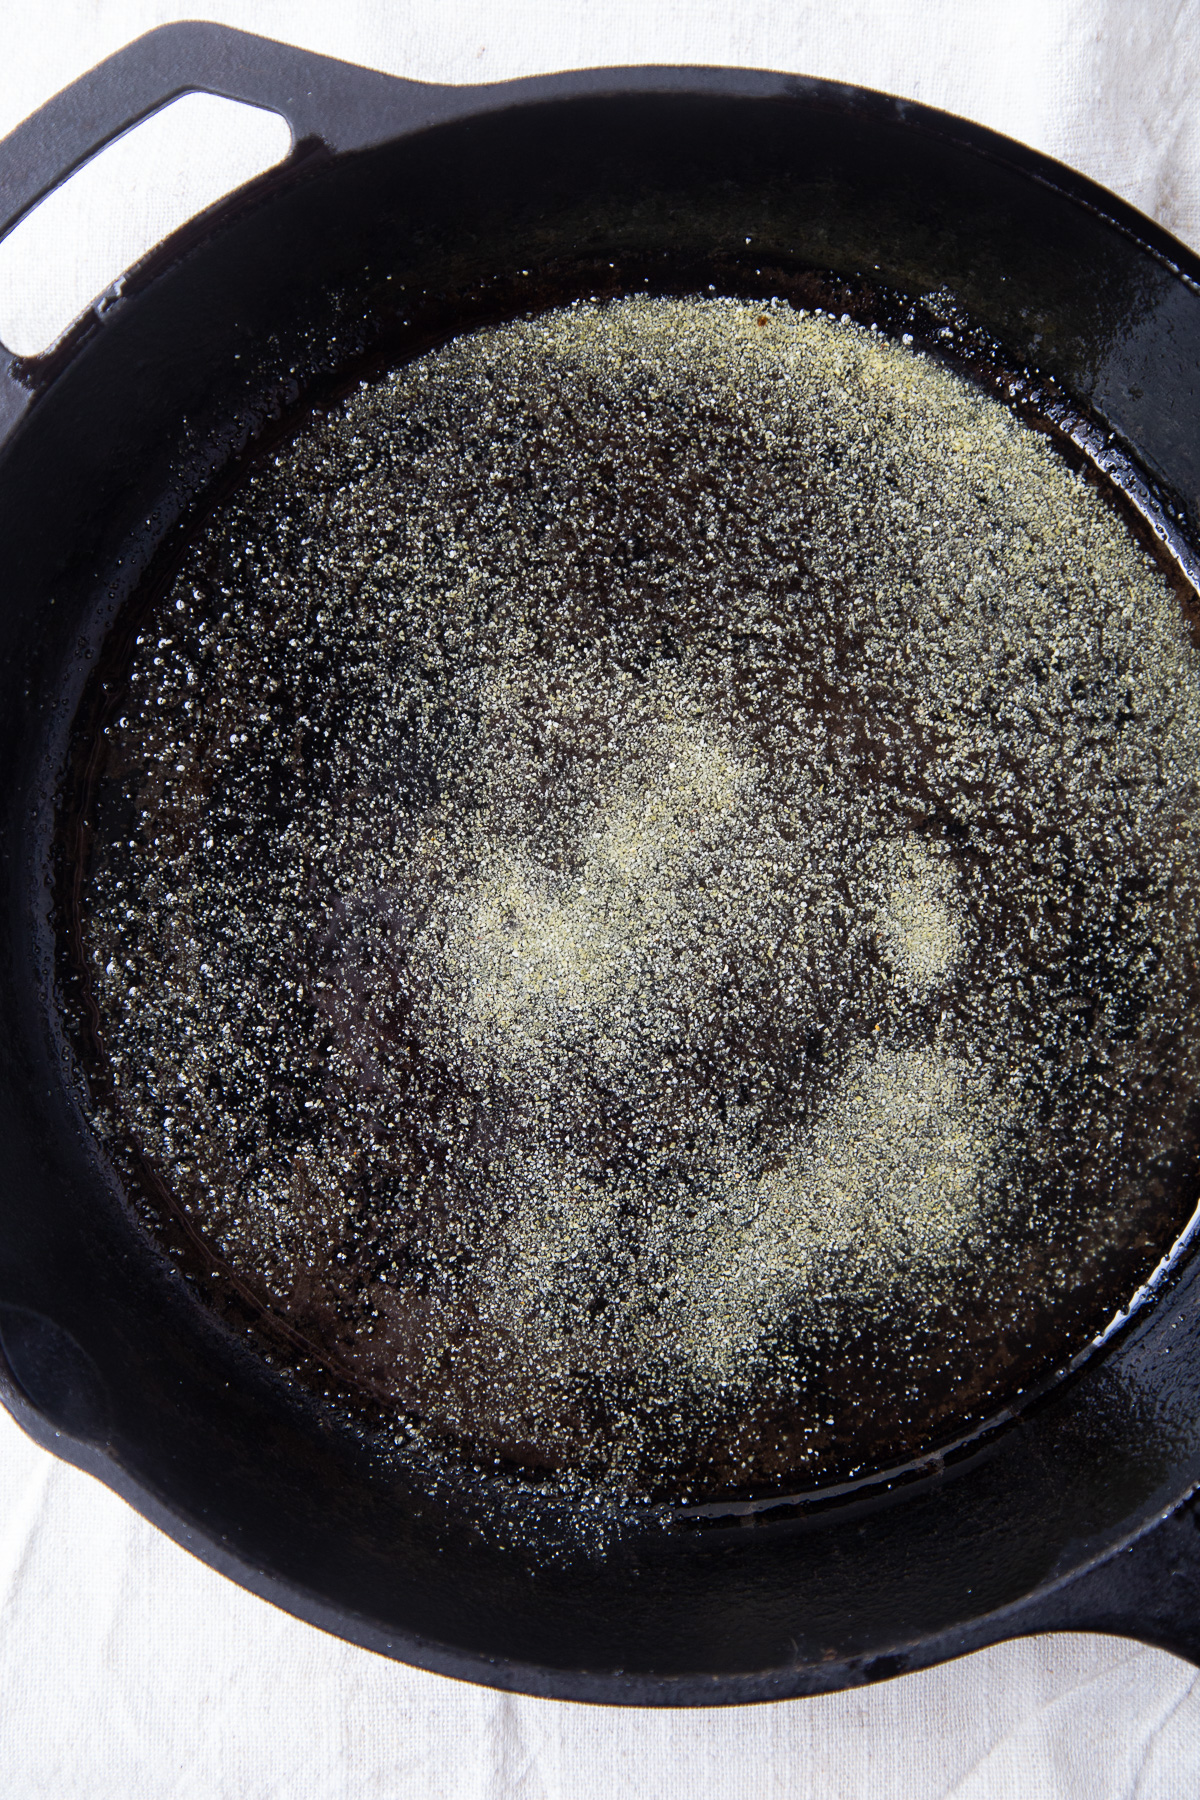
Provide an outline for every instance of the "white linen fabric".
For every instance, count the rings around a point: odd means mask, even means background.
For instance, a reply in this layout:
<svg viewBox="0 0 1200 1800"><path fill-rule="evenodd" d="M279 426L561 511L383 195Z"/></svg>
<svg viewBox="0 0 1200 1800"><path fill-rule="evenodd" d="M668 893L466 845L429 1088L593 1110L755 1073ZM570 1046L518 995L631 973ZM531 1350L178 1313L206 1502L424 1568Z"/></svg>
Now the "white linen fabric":
<svg viewBox="0 0 1200 1800"><path fill-rule="evenodd" d="M865 1691L759 1707L680 1713L587 1707L500 1695L395 1665L304 1626L222 1580L152 1529L97 1483L50 1458L0 1416L0 1792L6 1800L344 1800L951 1800L1177 1800L1200 1794L1200 1685L1190 1664L1117 1639L1068 1635L1018 1642ZM695 62L781 68L874 86L964 114L1038 146L1100 180L1200 248L1200 112L1191 101L1200 65L1200 0L740 0L392 0L227 0L202 15L416 79L475 82L596 63ZM180 219L279 151L203 106L186 129L159 123L171 155L128 149L112 180L75 202L64 189L55 235L67 258L27 233L24 249L0 256L0 330L46 342L81 303ZM7 131L49 94L144 29L200 10L145 0L11 0L2 9L0 132Z"/></svg>

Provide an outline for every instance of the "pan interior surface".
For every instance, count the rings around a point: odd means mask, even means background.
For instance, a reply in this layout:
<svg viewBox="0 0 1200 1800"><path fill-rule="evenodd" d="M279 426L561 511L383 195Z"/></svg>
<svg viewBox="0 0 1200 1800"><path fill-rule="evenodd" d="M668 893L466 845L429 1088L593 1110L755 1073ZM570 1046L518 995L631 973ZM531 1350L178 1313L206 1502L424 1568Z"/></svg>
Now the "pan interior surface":
<svg viewBox="0 0 1200 1800"><path fill-rule="evenodd" d="M90 1119L160 1242L203 1270L208 1299L319 1392L362 1401L398 1440L479 1465L577 1477L622 1495L700 1501L853 1478L936 1450L1072 1361L1154 1268L1195 1205L1200 991L1194 966L1200 670L1174 574L1135 535L1101 482L949 366L864 326L777 302L712 297L585 301L468 335L366 382L251 464L96 679L83 800L61 827L72 877L63 938Z"/></svg>

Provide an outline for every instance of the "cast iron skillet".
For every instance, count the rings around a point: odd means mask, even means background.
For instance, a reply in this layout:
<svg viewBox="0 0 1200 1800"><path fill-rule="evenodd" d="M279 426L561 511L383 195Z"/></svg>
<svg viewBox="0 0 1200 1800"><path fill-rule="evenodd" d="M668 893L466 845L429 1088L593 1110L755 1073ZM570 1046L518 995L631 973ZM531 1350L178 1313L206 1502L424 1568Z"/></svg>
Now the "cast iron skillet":
<svg viewBox="0 0 1200 1800"><path fill-rule="evenodd" d="M101 144L181 91L204 90L278 109L295 133L291 159L187 228L105 295L53 353L0 372L0 907L0 1336L5 1404L38 1441L99 1477L175 1538L243 1585L340 1636L427 1668L520 1691L592 1701L687 1705L773 1699L864 1683L1038 1629L1087 1628L1132 1634L1200 1661L1200 1517L1186 1504L1200 1476L1200 1270L1186 1255L1098 1354L992 1431L888 1482L737 1515L649 1520L596 1554L529 1562L480 1529L468 1488L432 1497L235 1343L135 1224L80 1118L54 996L52 823L71 720L98 645L132 587L169 562L202 502L231 479L247 446L376 362L473 324L583 294L646 290L816 294L855 317L898 304L913 335L981 366L1039 369L1041 410L1082 441L1183 553L1200 498L1200 261L1118 200L1034 153L950 116L854 89L774 73L690 68L591 71L457 91L399 81L207 24L152 31L55 98L0 146L0 233Z"/></svg>

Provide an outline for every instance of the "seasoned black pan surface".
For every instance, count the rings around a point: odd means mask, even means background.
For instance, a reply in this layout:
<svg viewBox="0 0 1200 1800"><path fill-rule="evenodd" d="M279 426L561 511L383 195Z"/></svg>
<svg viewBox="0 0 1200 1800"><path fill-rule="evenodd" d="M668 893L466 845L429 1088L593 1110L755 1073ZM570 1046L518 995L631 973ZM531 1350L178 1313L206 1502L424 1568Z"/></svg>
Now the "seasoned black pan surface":
<svg viewBox="0 0 1200 1800"><path fill-rule="evenodd" d="M356 1640L447 1671L565 1697L690 1704L808 1692L900 1671L1025 1628L1089 1622L1191 1647L1178 1521L1120 1551L1191 1492L1197 1448L1190 1261L1169 1255L1194 1203L1186 784L1170 773L1188 702L1196 306L1188 255L1113 200L1016 146L900 103L786 77L717 71L609 71L475 92L419 90L204 26L158 32L85 81L110 131L188 84L280 106L299 138L292 162L168 246L49 358L8 370L0 510L6 574L3 1321L12 1409L241 1581ZM974 666L995 649L984 566L899 607L913 552L836 513L854 447L884 441L860 377L872 366L919 369L964 429L941 463L912 430L881 507L921 498L919 468L959 470L913 510L918 534L961 503L989 431L1032 470L1094 575L1082 668L1062 665L1044 546L1010 568L1016 501L984 492L977 526L1022 613L1018 665L990 694ZM514 371L546 367L546 332L628 332L673 320L675 350L652 359L684 430L665 443L659 395L636 442L626 402L589 435L576 372L547 410ZM380 634L378 577L353 588L354 526L331 534L305 511L336 497L365 516L370 478L353 438L408 430L387 480L430 544L386 593L430 589L414 628ZM783 453L764 383L785 356L845 390L799 484L819 554L806 566L766 529ZM769 1254L820 1160L848 1209L838 1276L855 1309L813 1321ZM65 100L10 146L9 218L87 149ZM320 760L352 667L377 692L389 642L399 738L363 730L353 771ZM344 1216L318 1206L338 1130L299 1127L306 1100L333 1114L366 1103L372 1155ZM303 940L276 962L268 909L229 947L237 872L302 885ZM941 608L965 632L959 730L929 659L895 688L881 674L911 621L935 649ZM414 1235L415 1181L458 1130L476 1158L479 1233L465 1244L453 1165ZM1020 702L1027 754L978 787L942 778L932 747L1015 741L999 702ZM639 525L621 509L680 448L715 531L699 541L696 504ZM706 408L686 332L724 333L756 404ZM492 356L514 396L477 445L445 409ZM605 1222L572 1263L556 1203L564 1157ZM713 1295L714 1196L762 1253ZM855 1120L874 1110L893 1199L863 1194ZM442 1381L416 1296L431 1292L467 1347ZM489 1323L479 1296L518 1292L532 1265L495 1271L515 1241L532 1246L537 1300ZM695 1192L702 1278L647 1207L652 1185L669 1221ZM1045 1056L987 1031L979 994L1026 1011ZM256 1096L252 1075L305 1054L323 1072ZM455 998L473 1068L448 1058L437 984ZM841 1014L799 977L806 957L846 976ZM243 985L239 1042L216 1056L235 976ZM225 1196L212 1204L214 1119L227 1135ZM628 920L629 858L658 921ZM235 854L212 825L222 812L255 822ZM542 584L500 580L513 541ZM666 1128L655 1151L628 1126L637 1106ZM263 1145L288 1146L292 1213ZM569 526L590 580L561 582ZM621 932L645 965L630 1009ZM479 536L484 484L497 495L498 534ZM853 612L870 559L876 581L870 620ZM556 465L545 445L569 415L576 433ZM747 489L746 432L756 432L761 483ZM720 906L735 897L750 928L731 935ZM1039 752L1031 716L1072 755ZM703 882L714 916L679 913ZM1128 1319L1089 1346L1148 1276ZM493 1376L522 1342L525 1374ZM532 479L571 466L575 491ZM287 864L297 816L310 849Z"/></svg>
<svg viewBox="0 0 1200 1800"><path fill-rule="evenodd" d="M94 1119L168 1243L317 1377L365 1395L428 1455L439 1433L482 1463L581 1473L625 1494L709 1500L857 1477L940 1449L1086 1350L1188 1222L1196 1190L1194 924L1200 680L1181 589L1138 542L1103 483L946 366L868 328L768 301L653 298L574 304L459 340L361 389L254 466L151 604L117 627L79 718L80 791L61 826L65 973Z"/></svg>

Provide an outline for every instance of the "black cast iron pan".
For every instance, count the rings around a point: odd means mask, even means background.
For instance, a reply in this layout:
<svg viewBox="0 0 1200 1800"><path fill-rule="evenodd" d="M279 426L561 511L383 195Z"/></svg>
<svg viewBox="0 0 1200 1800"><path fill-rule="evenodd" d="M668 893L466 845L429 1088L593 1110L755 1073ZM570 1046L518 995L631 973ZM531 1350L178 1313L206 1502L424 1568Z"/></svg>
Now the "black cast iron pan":
<svg viewBox="0 0 1200 1800"><path fill-rule="evenodd" d="M1200 1275L1185 1253L1096 1355L960 1449L866 1486L709 1518L657 1517L590 1556L523 1560L480 1529L468 1488L433 1496L235 1343L138 1227L81 1120L55 994L50 839L72 720L101 642L124 603L263 435L363 369L484 320L627 287L755 292L818 280L829 303L860 317L888 293L919 340L955 339L963 360L1039 370L1044 410L1088 449L1185 563L1200 501L1200 261L1121 202L1034 153L965 122L867 92L779 74L699 68L592 71L471 89L427 88L207 24L152 31L54 99L0 146L0 233L99 146L178 93L203 90L278 109L294 130L292 157L178 234L94 305L53 352L0 372L0 721L3 938L0 942L0 1329L5 1404L38 1441L102 1479L183 1544L242 1584L337 1635L433 1670L530 1693L616 1703L696 1705L782 1698L864 1683L1034 1630L1090 1628L1128 1634L1200 1661L1200 1545L1189 1499L1200 1476Z"/></svg>

